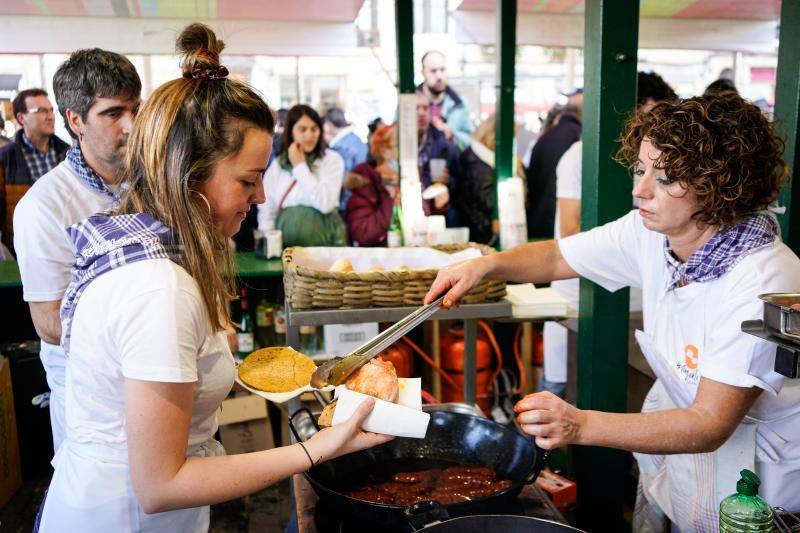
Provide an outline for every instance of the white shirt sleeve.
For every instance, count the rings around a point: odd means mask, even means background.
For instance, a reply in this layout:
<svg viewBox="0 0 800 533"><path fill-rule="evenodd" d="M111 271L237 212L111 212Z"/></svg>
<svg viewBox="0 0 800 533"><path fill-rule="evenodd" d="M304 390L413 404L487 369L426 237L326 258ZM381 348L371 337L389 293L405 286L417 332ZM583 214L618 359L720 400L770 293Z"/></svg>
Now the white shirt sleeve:
<svg viewBox="0 0 800 533"><path fill-rule="evenodd" d="M54 210L36 198L26 195L19 202L14 213L14 242L23 288L23 300L30 302L56 301L61 299L70 279L71 268L75 261L74 252L67 233Z"/></svg>
<svg viewBox="0 0 800 533"><path fill-rule="evenodd" d="M115 340L119 352L123 375L127 378L149 381L172 382L180 383L197 381L197 359L206 337L207 326L204 305L198 296L180 288L163 288L141 294L119 306L110 319L110 337Z"/></svg>
<svg viewBox="0 0 800 533"><path fill-rule="evenodd" d="M640 259L644 250L645 234L648 230L644 227L637 211L631 212L617 220L581 233L564 238L558 241L561 253L566 261L579 275L592 281L612 292L627 286L642 287L642 276Z"/></svg>
<svg viewBox="0 0 800 533"><path fill-rule="evenodd" d="M277 190L277 186L281 172L281 167L276 156L268 168L262 181L265 192L266 199L264 203L257 206L257 216L258 230L263 232L275 229L275 223L278 205L284 193Z"/></svg>
<svg viewBox="0 0 800 533"><path fill-rule="evenodd" d="M305 162L292 169L292 175L297 181L297 185L291 194L293 199L293 205L306 205L312 207L325 214L330 213L338 207L341 193L344 173L344 162L340 155L329 148L322 159L315 166L313 172Z"/></svg>
<svg viewBox="0 0 800 533"><path fill-rule="evenodd" d="M800 286L800 271L797 258L784 245L777 245L753 252L743 259L719 281L727 280L706 304L711 312L716 312L715 319L706 340L705 353L699 357L701 376L731 385L742 387L757 387L775 393L780 391L785 382L784 377L774 371L776 345L740 331L743 321L761 319L763 315L763 302L758 298L759 294L775 292L796 292Z"/></svg>
<svg viewBox="0 0 800 533"><path fill-rule="evenodd" d="M785 378L774 371L776 345L741 331L741 322L761 318L763 313L763 304L760 299L749 296L733 298L724 302L724 310L720 313L719 320L712 330L711 336L707 341L704 352L699 359L699 368L702 376L715 381L738 387L756 387L778 394ZM716 305L710 301L707 305Z"/></svg>
<svg viewBox="0 0 800 533"><path fill-rule="evenodd" d="M568 199L581 200L582 172L582 141L577 141L564 153L558 163L556 170L557 181L556 188L556 197L559 199Z"/></svg>

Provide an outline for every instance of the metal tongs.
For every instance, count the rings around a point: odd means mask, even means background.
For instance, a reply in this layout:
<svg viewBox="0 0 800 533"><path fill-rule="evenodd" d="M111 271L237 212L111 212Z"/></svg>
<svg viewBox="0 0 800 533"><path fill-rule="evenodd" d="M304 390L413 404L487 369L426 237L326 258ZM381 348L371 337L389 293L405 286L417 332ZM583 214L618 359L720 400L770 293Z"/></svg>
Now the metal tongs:
<svg viewBox="0 0 800 533"><path fill-rule="evenodd" d="M368 341L345 356L332 358L317 368L311 378L310 385L315 388L320 388L330 385L336 386L346 381L349 376L373 358L381 353L396 341L432 315L437 311L444 297L442 296L433 302L417 309L378 335Z"/></svg>

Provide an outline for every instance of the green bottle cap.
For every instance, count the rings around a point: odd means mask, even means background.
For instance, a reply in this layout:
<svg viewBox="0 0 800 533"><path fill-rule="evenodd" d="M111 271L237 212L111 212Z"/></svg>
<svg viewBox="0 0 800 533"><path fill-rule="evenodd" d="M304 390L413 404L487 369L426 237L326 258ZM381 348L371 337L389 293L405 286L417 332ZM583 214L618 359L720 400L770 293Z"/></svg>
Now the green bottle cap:
<svg viewBox="0 0 800 533"><path fill-rule="evenodd" d="M757 495L760 484L760 480L756 474L746 469L744 469L740 472L741 478L737 483L737 493L748 496L753 496Z"/></svg>

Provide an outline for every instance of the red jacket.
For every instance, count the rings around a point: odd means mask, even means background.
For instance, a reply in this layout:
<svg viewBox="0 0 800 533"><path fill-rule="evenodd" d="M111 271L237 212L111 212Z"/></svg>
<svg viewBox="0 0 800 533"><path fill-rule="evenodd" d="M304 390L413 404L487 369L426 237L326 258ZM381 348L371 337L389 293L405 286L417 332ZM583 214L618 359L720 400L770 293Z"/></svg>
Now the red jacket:
<svg viewBox="0 0 800 533"><path fill-rule="evenodd" d="M352 172L356 173L368 179L370 183L359 188L353 190L346 207L345 220L348 229L349 239L353 246L386 246L387 232L390 224L394 203L392 198L383 183L380 175L369 163L362 163L353 168Z"/></svg>

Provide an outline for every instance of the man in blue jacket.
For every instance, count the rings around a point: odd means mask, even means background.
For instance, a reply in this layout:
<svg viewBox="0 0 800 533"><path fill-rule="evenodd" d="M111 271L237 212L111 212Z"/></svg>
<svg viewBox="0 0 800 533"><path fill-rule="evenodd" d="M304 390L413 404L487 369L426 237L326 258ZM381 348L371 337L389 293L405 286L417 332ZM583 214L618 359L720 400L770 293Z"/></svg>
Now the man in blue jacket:
<svg viewBox="0 0 800 533"><path fill-rule="evenodd" d="M444 55L440 51L432 50L425 53L422 58L422 72L424 79L423 83L418 87L428 97L430 104L431 124L444 134L446 138L455 144L458 150L462 151L469 147L474 126L472 121L467 103L447 84L447 80Z"/></svg>

